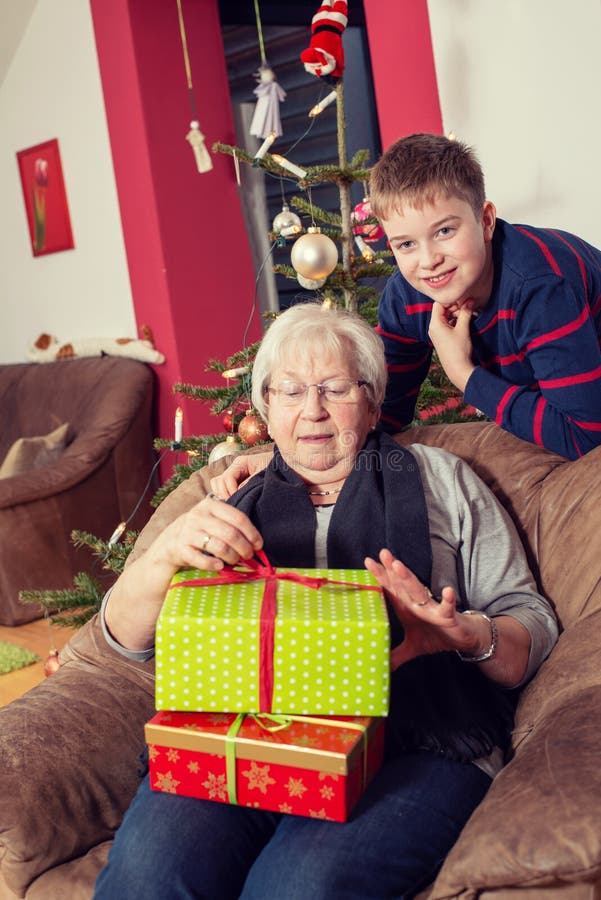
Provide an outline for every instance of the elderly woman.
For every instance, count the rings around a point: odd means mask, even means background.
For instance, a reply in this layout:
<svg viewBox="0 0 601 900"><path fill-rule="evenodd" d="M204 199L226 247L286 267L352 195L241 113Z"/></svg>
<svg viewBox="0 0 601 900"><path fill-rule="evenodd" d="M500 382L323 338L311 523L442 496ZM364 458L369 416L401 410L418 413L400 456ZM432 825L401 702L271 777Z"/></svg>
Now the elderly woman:
<svg viewBox="0 0 601 900"><path fill-rule="evenodd" d="M375 429L387 375L380 337L359 317L307 303L287 310L269 327L253 368L253 402L267 422L276 447L271 462L225 502L211 495L174 521L118 579L103 608L107 639L127 654L151 656L156 620L173 573L183 565L214 571L247 558L263 546L274 565L367 567L385 589L392 633L392 688L385 763L366 791L351 820L342 824L151 792L146 777L125 817L96 888L96 898L239 898L257 900L408 897L429 883L500 766L512 719L514 689L526 683L549 652L558 634L551 609L538 593L510 518L467 465L444 451L414 444L408 451Z"/></svg>

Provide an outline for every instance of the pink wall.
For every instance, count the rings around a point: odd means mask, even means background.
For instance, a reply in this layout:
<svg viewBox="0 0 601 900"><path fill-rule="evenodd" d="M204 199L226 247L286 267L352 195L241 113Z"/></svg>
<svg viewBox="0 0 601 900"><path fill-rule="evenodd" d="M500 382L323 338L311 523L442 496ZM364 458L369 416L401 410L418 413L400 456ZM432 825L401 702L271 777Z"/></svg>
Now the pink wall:
<svg viewBox="0 0 601 900"><path fill-rule="evenodd" d="M203 371L208 359L222 359L240 349L254 293L254 274L231 158L212 154L214 169L205 175L197 173L186 137L191 116L177 12L176 0L90 0L137 324L150 326L167 363L156 368L159 385L157 434L171 438L175 408L180 402L185 412L184 434L221 431L221 424L200 401L184 403L171 392L175 381L219 385L218 377ZM405 134L421 130L442 132L442 124L426 0L364 0L377 106L383 147ZM192 74L201 127L209 149L215 141L235 143L227 76L216 0L183 1L183 7ZM259 339L262 327L255 316L248 342Z"/></svg>
<svg viewBox="0 0 601 900"><path fill-rule="evenodd" d="M364 0L364 5L382 144L383 150L403 135L418 132L443 133L443 128L430 29L427 0Z"/></svg>
<svg viewBox="0 0 601 900"><path fill-rule="evenodd" d="M176 3L159 0L90 0L137 324L151 326L157 346L168 357L165 365L156 367L159 389L157 434L172 437L175 406L184 405L184 433L205 433L221 429L218 420L209 414L207 405L197 401L184 403L171 392L176 380L206 385L219 383L218 376L203 371L208 359L223 359L240 349L254 293L254 275L231 158L212 154L214 170L199 175L186 137L191 115ZM189 55L201 128L209 149L215 141L235 144L233 123L216 0L205 0L201 3L183 3ZM260 336L260 321L254 321L248 343Z"/></svg>

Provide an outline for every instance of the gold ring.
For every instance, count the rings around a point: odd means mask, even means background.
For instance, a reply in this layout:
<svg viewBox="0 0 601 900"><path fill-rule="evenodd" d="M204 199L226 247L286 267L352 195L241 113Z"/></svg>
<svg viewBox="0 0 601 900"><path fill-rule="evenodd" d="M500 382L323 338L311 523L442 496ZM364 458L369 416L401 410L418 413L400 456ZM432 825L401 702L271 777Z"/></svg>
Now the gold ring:
<svg viewBox="0 0 601 900"><path fill-rule="evenodd" d="M204 551L212 537L208 534L206 534L201 543L200 546L201 551Z"/></svg>
<svg viewBox="0 0 601 900"><path fill-rule="evenodd" d="M428 588L425 588L426 592L426 598L421 601L414 601L414 605L419 606L421 607L426 605L427 604L429 600L433 600L434 598L431 592Z"/></svg>

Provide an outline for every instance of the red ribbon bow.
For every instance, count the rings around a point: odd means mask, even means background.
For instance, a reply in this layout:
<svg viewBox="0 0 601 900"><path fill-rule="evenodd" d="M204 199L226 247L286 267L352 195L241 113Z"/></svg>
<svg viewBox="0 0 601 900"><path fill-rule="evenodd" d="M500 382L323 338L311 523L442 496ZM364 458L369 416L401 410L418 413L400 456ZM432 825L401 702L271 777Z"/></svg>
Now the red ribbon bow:
<svg viewBox="0 0 601 900"><path fill-rule="evenodd" d="M273 662L274 652L275 622L277 614L277 581L288 581L298 583L313 589L318 589L326 584L339 585L361 590L382 590L374 585L363 585L320 577L312 577L293 572L278 572L272 565L263 551L257 551L256 555L260 561L253 559L246 560L235 567L226 565L219 574L209 578L192 579L171 585L170 589L185 587L208 586L242 583L261 580L265 580L265 587L261 606L259 640L259 713L268 713L272 711L272 703L274 680L274 667Z"/></svg>

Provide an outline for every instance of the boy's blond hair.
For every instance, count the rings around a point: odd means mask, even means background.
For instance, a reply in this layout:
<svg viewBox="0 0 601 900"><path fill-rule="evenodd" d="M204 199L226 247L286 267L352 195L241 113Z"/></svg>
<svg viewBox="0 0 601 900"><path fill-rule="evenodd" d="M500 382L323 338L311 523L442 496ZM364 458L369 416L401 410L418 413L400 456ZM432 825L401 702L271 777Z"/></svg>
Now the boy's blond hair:
<svg viewBox="0 0 601 900"><path fill-rule="evenodd" d="M478 218L486 198L483 172L474 150L461 142L441 135L426 133L418 133L400 139L387 150L371 170L370 181L370 199L373 212L377 217L386 219L392 212L401 212L404 202L418 208L433 202L440 195L457 197L469 203Z"/></svg>

